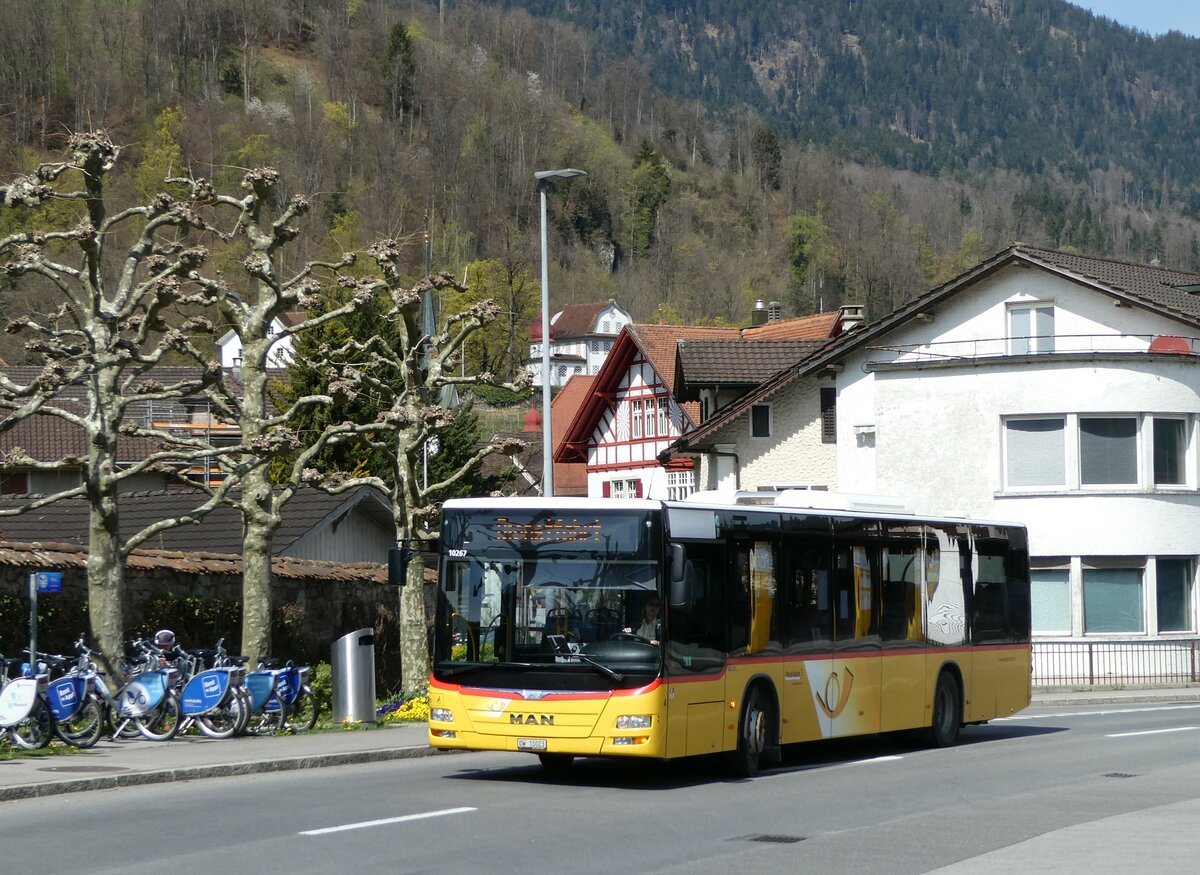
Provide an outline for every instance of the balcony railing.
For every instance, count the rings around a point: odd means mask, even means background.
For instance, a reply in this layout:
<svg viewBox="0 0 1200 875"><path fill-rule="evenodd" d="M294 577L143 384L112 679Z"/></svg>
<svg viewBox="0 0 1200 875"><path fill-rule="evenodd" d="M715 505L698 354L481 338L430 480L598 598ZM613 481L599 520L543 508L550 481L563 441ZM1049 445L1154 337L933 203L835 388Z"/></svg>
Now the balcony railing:
<svg viewBox="0 0 1200 875"><path fill-rule="evenodd" d="M1037 641L1033 643L1033 683L1034 687L1146 684L1172 685L1200 682L1200 638L1153 640Z"/></svg>
<svg viewBox="0 0 1200 875"><path fill-rule="evenodd" d="M1200 356L1200 338L1171 335L1113 334L1059 335L1047 336L981 338L914 344L901 344L869 347L869 367L928 365L1010 357L1043 357L1091 355L1162 353L1189 356Z"/></svg>

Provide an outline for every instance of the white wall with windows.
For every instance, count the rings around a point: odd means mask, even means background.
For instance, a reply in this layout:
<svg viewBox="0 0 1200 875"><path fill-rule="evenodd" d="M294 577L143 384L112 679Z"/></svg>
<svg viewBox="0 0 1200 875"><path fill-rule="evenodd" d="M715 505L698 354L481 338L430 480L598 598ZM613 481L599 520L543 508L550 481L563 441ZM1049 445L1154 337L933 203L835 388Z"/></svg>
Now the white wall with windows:
<svg viewBox="0 0 1200 875"><path fill-rule="evenodd" d="M1161 335L1195 336L1197 331L1163 316L1114 303L1113 297L1038 269L1010 267L961 291L923 319L906 322L884 341L848 356L837 376L837 487L840 491L898 496L919 512L955 514L1023 522L1028 526L1034 566L1034 621L1037 634L1048 637L1164 637L1198 633L1197 559L1200 555L1200 363L1192 356L1149 355L1149 342Z"/></svg>
<svg viewBox="0 0 1200 875"><path fill-rule="evenodd" d="M628 312L615 303L603 307L597 311L595 319L585 336L561 336L556 327L563 311L558 311L551 315L552 335L550 349L551 385L558 389L576 374L593 375L597 374L613 347L616 337L626 325L632 321ZM534 385L541 385L542 348L540 342L531 341L526 368Z"/></svg>

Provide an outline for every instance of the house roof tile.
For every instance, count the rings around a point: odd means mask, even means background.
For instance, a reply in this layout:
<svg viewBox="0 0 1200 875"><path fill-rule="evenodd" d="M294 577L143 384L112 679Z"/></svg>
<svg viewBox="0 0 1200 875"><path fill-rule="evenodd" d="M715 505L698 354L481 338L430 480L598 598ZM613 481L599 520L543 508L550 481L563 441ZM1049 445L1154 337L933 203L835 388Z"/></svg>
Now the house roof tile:
<svg viewBox="0 0 1200 875"><path fill-rule="evenodd" d="M573 375L555 397L552 403L552 444L555 451L565 438L574 419L587 397L595 381L595 375ZM554 491L557 496L587 495L587 471L585 462L554 462Z"/></svg>
<svg viewBox="0 0 1200 875"><path fill-rule="evenodd" d="M688 388L699 385L738 386L757 385L786 367L791 367L825 345L826 340L679 340L677 365L680 375L680 385L676 387L677 396L695 400Z"/></svg>
<svg viewBox="0 0 1200 875"><path fill-rule="evenodd" d="M238 576L242 574L242 555L201 551L186 552L148 549L139 549L132 552L125 562L128 568L165 569L194 574L221 574ZM89 554L86 547L77 544L52 541L28 542L0 541L0 565L22 568L85 568ZM364 580L382 584L387 583L387 569L383 563L352 563L277 557L272 558L272 575L282 578L318 579L341 581Z"/></svg>
<svg viewBox="0 0 1200 875"><path fill-rule="evenodd" d="M615 300L609 299L604 301L578 304L567 305L560 310L553 324L553 336L557 339L583 337L596 333L596 323L603 311L615 304Z"/></svg>
<svg viewBox="0 0 1200 875"><path fill-rule="evenodd" d="M283 508L281 525L274 538L273 551L279 556L301 537L325 521L354 508L368 514L385 526L391 526L390 512L385 499L371 487L363 487L344 495L331 495L312 489L301 489ZM0 536L9 541L31 542L45 540L48 536L57 541L87 545L89 504L81 497L61 500L34 510L0 519ZM242 543L243 524L241 514L236 508L222 505L203 518L201 522L165 530L143 545L147 549L223 552ZM204 503L206 496L198 490L171 490L159 492L121 494L120 502L121 536L127 537L160 520L180 516ZM29 502L29 498L3 497L0 501L0 509L10 509Z"/></svg>
<svg viewBox="0 0 1200 875"><path fill-rule="evenodd" d="M805 340L828 339L836 334L841 317L839 310L804 316L770 321L762 325L748 327L741 330L742 339L749 341L768 340Z"/></svg>

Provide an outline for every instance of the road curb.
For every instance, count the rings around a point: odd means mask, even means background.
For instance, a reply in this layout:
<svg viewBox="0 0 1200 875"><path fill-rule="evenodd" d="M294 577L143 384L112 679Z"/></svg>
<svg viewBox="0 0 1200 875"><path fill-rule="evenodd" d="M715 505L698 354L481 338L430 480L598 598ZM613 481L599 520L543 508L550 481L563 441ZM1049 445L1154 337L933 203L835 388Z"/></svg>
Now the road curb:
<svg viewBox="0 0 1200 875"><path fill-rule="evenodd" d="M70 793L203 779L352 765L457 753L456 751L441 751L426 747L406 747L312 755L289 758L196 766L148 771L131 771L121 774L31 783L0 787L0 802L6 801L54 796Z"/></svg>
<svg viewBox="0 0 1200 875"><path fill-rule="evenodd" d="M1031 706L1099 705L1134 704L1193 704L1200 703L1200 696L1184 696L1164 697L1160 695L1112 695L1094 694L1082 697L1076 696L1047 694L1049 695L1034 697Z"/></svg>

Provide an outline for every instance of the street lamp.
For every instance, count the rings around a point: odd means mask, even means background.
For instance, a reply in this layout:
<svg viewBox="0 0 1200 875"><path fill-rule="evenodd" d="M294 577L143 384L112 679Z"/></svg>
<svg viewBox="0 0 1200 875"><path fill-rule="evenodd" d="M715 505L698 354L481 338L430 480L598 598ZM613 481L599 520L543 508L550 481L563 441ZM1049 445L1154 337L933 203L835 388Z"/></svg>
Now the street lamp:
<svg viewBox="0 0 1200 875"><path fill-rule="evenodd" d="M547 190L555 180L565 180L588 175L585 171L571 168L535 172L540 199L541 225L541 327L543 418L543 496L553 496L553 466L552 451L550 347L550 322L547 236Z"/></svg>

